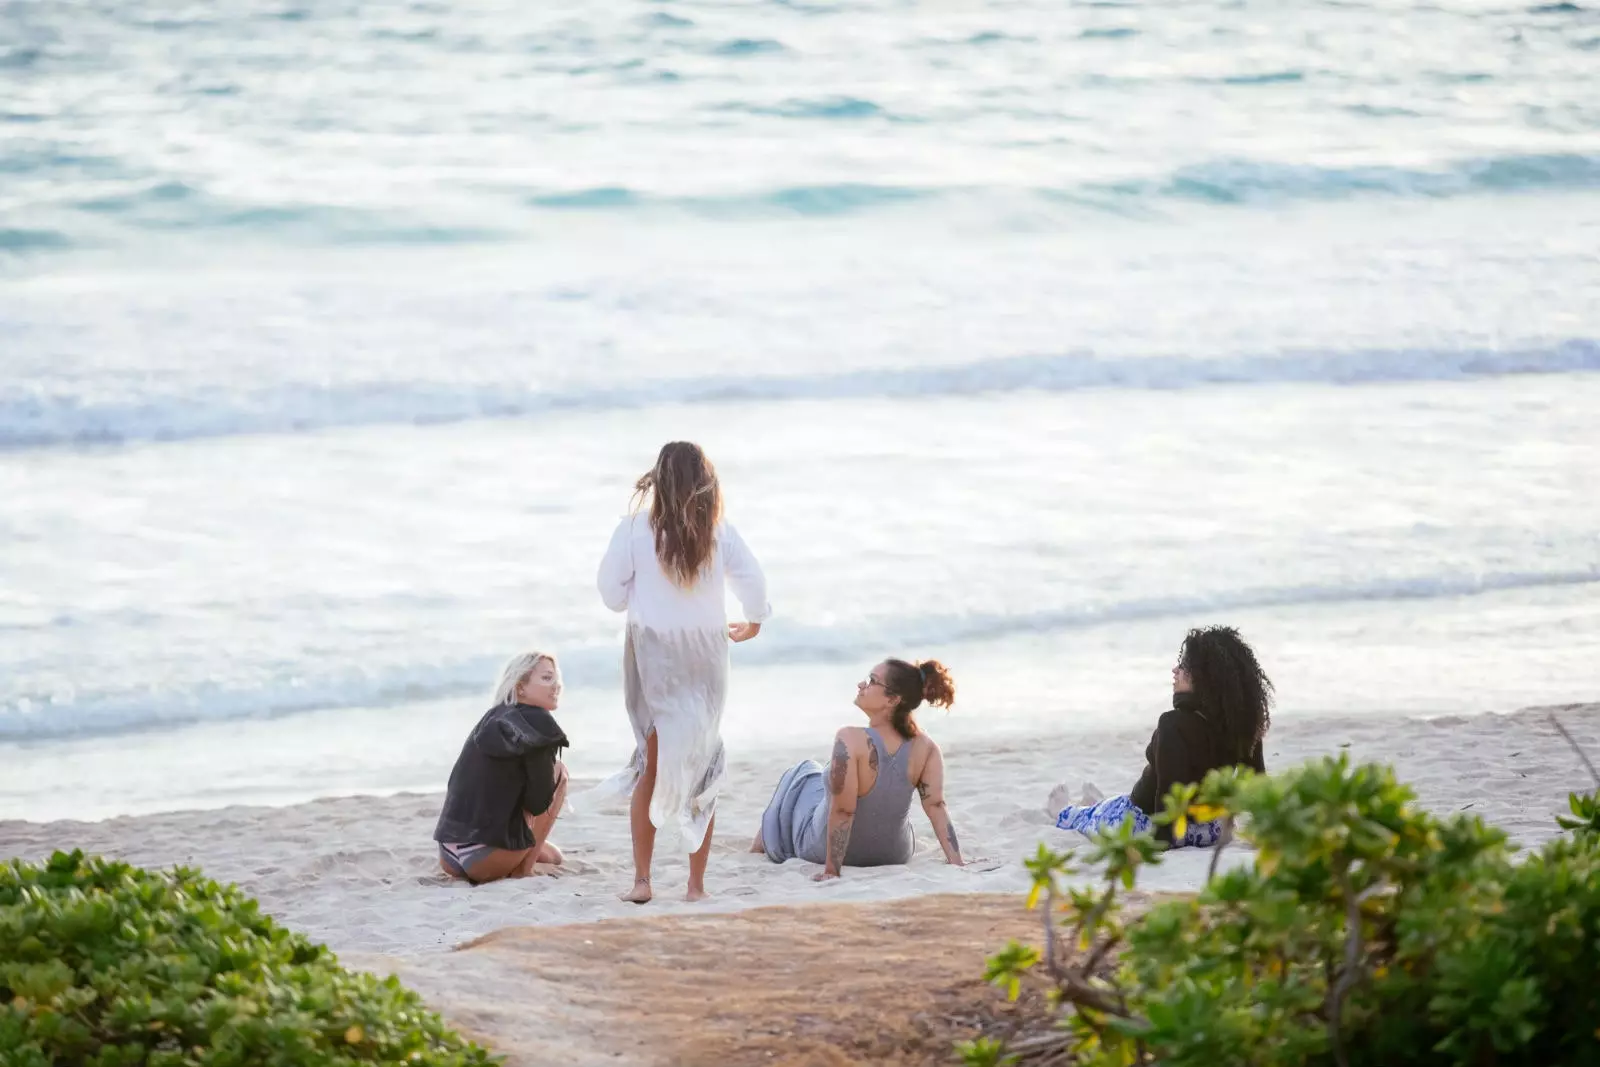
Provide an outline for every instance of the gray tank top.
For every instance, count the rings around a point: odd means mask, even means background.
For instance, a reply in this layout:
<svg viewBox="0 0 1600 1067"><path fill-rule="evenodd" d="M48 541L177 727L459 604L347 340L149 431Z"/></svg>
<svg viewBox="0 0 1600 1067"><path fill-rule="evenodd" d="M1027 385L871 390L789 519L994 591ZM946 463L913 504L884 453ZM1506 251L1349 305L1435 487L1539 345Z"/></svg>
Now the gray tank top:
<svg viewBox="0 0 1600 1067"><path fill-rule="evenodd" d="M909 778L908 766L911 741L903 741L893 755L889 754L880 736L874 728L866 727L867 738L878 759L876 778L871 790L858 798L856 811L845 863L850 866L875 866L908 863L914 851L914 837L909 816L914 787Z"/></svg>

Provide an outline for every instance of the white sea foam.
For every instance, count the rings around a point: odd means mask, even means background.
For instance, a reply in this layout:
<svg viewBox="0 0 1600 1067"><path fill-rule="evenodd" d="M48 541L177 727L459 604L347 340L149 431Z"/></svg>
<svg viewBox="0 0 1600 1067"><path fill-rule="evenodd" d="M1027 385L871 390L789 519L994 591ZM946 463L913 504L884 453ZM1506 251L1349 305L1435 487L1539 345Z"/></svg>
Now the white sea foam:
<svg viewBox="0 0 1600 1067"><path fill-rule="evenodd" d="M674 377L626 384L594 383L547 391L516 380L472 385L396 380L347 385L282 384L245 393L210 387L176 395L150 390L151 382L129 382L128 395L108 395L98 388L78 394L49 394L20 385L0 389L0 448L185 440L238 434L295 433L335 427L395 423L429 424L571 412L602 412L686 403L734 404L770 401L955 396L1023 391L1061 392L1094 389L1192 389L1221 384L1308 383L1346 385L1380 382L1454 381L1479 378L1600 371L1600 342L1577 339L1541 348L1513 349L1331 351L1219 357L1155 356L1108 358L1086 353L1003 358L920 368L881 367L827 373Z"/></svg>

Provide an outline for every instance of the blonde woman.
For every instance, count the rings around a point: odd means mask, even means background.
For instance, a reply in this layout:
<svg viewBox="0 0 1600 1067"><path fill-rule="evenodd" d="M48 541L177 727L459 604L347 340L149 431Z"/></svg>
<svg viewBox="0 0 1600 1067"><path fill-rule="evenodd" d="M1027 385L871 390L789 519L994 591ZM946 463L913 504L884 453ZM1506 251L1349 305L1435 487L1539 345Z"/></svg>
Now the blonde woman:
<svg viewBox="0 0 1600 1067"><path fill-rule="evenodd" d="M535 863L561 864L563 856L548 839L565 800L568 776L559 754L570 743L551 713L558 707L562 678L554 655L531 651L512 658L503 669L490 710L477 723L465 743L450 775L445 801L434 833L442 868L452 876L476 884L530 875Z"/></svg>
<svg viewBox="0 0 1600 1067"><path fill-rule="evenodd" d="M677 834L689 855L687 900L705 897L704 876L712 840L716 801L724 777L725 757L720 731L729 667L728 644L755 638L770 613L762 569L734 527L723 520L721 490L714 467L696 444L675 441L662 447L654 468L636 482L636 510L619 523L599 568L598 585L603 601L611 610L629 613L624 656L625 699L637 746L629 767L599 787L599 792L631 796L630 815L636 880L622 899L642 904L652 899L651 870L657 828L667 827ZM725 600L729 586L743 605L746 621L728 625Z"/></svg>

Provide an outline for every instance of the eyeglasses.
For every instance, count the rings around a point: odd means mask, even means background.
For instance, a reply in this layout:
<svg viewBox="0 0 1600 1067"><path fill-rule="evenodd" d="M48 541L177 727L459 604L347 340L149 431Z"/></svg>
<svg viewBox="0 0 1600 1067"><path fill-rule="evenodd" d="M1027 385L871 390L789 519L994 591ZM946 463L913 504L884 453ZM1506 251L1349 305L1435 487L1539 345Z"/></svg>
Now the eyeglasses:
<svg viewBox="0 0 1600 1067"><path fill-rule="evenodd" d="M873 686L877 686L887 689L886 684L874 676L870 674L865 681L865 685L869 688Z"/></svg>

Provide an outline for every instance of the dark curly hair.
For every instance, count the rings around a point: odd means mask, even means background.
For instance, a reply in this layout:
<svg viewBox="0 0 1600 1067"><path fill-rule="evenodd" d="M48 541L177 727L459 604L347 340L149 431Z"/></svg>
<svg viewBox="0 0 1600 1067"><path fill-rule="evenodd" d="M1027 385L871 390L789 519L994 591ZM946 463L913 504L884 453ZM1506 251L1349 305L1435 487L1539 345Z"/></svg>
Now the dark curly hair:
<svg viewBox="0 0 1600 1067"><path fill-rule="evenodd" d="M1274 687L1250 647L1233 627L1216 626L1189 630L1181 647L1178 665L1189 673L1196 698L1202 710L1217 717L1231 749L1241 762L1246 762L1256 742L1263 738L1270 726L1270 707L1274 698Z"/></svg>

